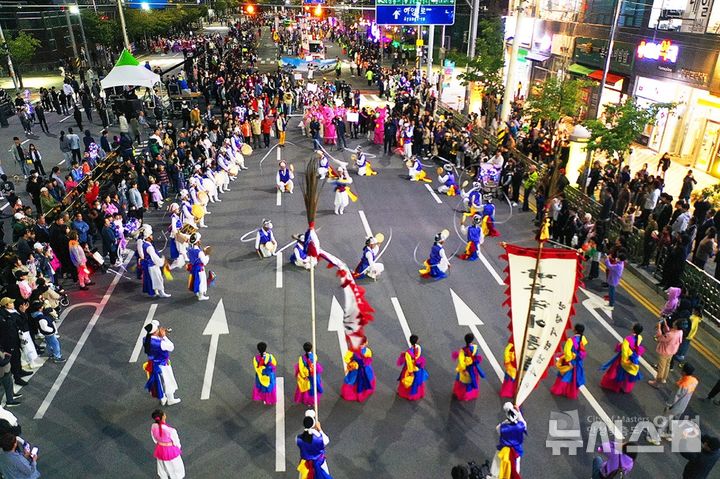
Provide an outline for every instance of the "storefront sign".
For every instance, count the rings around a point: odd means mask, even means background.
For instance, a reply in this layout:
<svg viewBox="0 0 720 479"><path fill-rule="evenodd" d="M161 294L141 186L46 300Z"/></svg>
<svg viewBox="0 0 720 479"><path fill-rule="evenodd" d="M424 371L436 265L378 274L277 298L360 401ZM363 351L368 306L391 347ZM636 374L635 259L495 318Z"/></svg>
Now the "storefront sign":
<svg viewBox="0 0 720 479"><path fill-rule="evenodd" d="M600 69L604 69L608 48L608 44L607 40L578 37L575 41L575 46L573 54L573 61L589 67L593 67ZM635 54L634 56L635 46L631 44L619 41L614 43L610 64L610 71L623 74L631 75Z"/></svg>
<svg viewBox="0 0 720 479"><path fill-rule="evenodd" d="M643 60L651 60L666 64L673 64L677 63L679 52L679 46L672 43L671 40L664 40L660 42L642 40L638 46L636 52L637 58Z"/></svg>

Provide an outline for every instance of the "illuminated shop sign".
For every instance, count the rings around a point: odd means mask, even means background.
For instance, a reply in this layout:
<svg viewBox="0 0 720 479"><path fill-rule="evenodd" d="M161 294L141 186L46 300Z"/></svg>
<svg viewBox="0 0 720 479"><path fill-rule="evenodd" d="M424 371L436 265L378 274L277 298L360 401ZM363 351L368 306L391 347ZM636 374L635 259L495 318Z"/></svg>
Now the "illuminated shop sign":
<svg viewBox="0 0 720 479"><path fill-rule="evenodd" d="M643 60L650 60L668 64L674 64L677 62L679 54L679 46L674 44L669 40L664 40L660 42L642 40L637 48L636 53L637 58Z"/></svg>

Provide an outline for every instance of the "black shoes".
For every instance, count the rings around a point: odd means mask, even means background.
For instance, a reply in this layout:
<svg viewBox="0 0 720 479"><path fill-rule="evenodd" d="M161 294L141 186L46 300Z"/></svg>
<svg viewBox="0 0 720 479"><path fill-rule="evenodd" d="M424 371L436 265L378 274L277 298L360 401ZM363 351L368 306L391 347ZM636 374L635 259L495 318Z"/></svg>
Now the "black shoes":
<svg viewBox="0 0 720 479"><path fill-rule="evenodd" d="M33 374L33 372L24 370L22 370L19 374L20 377L25 377L29 376Z"/></svg>
<svg viewBox="0 0 720 479"><path fill-rule="evenodd" d="M5 407L15 407L21 405L21 402L17 401L8 401L7 403L6 401Z"/></svg>
<svg viewBox="0 0 720 479"><path fill-rule="evenodd" d="M21 386L25 386L29 384L29 383L21 378L17 378L14 382L15 384Z"/></svg>

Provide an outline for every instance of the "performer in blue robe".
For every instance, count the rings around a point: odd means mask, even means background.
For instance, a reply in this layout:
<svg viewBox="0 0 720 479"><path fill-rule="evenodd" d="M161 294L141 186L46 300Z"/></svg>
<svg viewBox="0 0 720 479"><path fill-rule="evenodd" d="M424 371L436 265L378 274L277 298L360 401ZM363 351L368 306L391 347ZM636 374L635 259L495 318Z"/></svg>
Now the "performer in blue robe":
<svg viewBox="0 0 720 479"><path fill-rule="evenodd" d="M444 244L449 234L448 230L444 230L435 236L433 245L430 252L429 257L424 263L424 267L419 272L422 277L427 278L431 277L437 279L442 279L446 277L450 264L448 259L444 250Z"/></svg>
<svg viewBox="0 0 720 479"><path fill-rule="evenodd" d="M327 464L325 454L325 447L329 442L329 438L322 430L316 420L314 410L308 410L303 421L304 432L296 437L296 441L300 454L300 460L297 470L299 473L299 479L332 479Z"/></svg>

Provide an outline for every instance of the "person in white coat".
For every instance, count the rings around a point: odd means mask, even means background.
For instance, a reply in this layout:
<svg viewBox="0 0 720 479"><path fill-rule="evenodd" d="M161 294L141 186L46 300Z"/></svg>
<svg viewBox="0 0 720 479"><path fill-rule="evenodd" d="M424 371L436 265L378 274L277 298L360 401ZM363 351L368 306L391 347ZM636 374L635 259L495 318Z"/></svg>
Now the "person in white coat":
<svg viewBox="0 0 720 479"><path fill-rule="evenodd" d="M349 195L350 185L353 181L349 175L345 167L340 166L338 169L338 173L339 177L334 181L335 188L334 211L336 215L343 215L345 209L349 204L350 199Z"/></svg>
<svg viewBox="0 0 720 479"><path fill-rule="evenodd" d="M162 272L162 268L165 262L165 258L157 254L153 244L152 228L148 225L144 225L144 234L145 238L143 246L144 258L147 264L149 274L154 294L162 298L167 298L172 296L164 291L164 280Z"/></svg>
<svg viewBox="0 0 720 479"><path fill-rule="evenodd" d="M275 255L277 248L277 242L274 236L272 229L273 226L271 221L264 218L261 228L257 230L255 245L256 252L260 258L266 258Z"/></svg>
<svg viewBox="0 0 720 479"><path fill-rule="evenodd" d="M278 189L282 192L286 192L293 193L294 185L293 181L294 177L293 169L288 167L285 161L280 161L278 167L278 171L276 175L276 185Z"/></svg>

